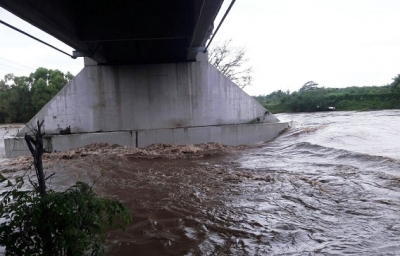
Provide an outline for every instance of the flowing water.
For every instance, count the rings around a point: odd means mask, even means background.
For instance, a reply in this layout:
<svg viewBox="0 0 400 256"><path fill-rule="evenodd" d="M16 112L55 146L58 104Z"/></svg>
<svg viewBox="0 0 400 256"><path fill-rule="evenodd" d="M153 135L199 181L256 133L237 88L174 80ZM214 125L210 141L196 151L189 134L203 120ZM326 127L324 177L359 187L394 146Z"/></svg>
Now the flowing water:
<svg viewBox="0 0 400 256"><path fill-rule="evenodd" d="M246 215L246 219L256 221L263 226L258 230L266 243L249 246L248 254L256 254L259 248L270 254L296 255L301 254L346 255L350 254L363 255L400 255L400 111L378 111L374 112L331 112L280 116L280 118L292 118L295 122L293 129L260 149L245 153L237 161L241 167L272 175L276 179L268 184L253 185L245 206L237 205L238 211Z"/></svg>
<svg viewBox="0 0 400 256"><path fill-rule="evenodd" d="M76 180L96 181L96 188L99 194L120 198L132 213L133 221L124 232L113 230L108 231L109 255L400 255L400 110L369 112L329 112L277 115L281 119L290 119L294 121L293 127L274 140L261 146L244 149L214 152L201 158L169 159L157 158L145 159L130 155L87 156L83 158L54 162L48 170L56 172L51 185L56 188L64 187Z"/></svg>

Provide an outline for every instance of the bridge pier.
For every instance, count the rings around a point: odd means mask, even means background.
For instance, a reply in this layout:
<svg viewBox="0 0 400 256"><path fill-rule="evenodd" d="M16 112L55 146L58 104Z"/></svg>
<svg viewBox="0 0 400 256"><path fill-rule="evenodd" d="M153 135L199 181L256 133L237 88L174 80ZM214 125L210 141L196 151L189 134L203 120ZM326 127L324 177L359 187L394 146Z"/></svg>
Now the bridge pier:
<svg viewBox="0 0 400 256"><path fill-rule="evenodd" d="M270 140L275 137L283 130L290 126L290 122L281 122L273 115L206 61L161 64L108 66L96 65L87 61L84 69L47 104L43 108L16 137L5 139L6 157L15 157L29 153L21 139L25 133L30 133L29 126L34 126L38 120L44 120L45 131L48 136L47 143L50 150L62 151L96 142L104 142L136 147L144 147L154 143L193 144L211 142L218 142L228 145L252 144ZM69 128L70 134L60 135L60 131Z"/></svg>

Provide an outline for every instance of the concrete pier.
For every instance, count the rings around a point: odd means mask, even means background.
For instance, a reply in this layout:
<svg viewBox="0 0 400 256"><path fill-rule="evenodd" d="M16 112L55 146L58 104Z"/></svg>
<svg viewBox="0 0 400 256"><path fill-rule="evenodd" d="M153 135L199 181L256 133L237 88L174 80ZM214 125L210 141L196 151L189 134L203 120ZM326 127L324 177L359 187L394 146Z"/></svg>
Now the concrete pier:
<svg viewBox="0 0 400 256"><path fill-rule="evenodd" d="M96 142L104 142L135 147L144 147L154 143L197 144L195 143L218 142L228 145L253 144L271 139L290 126L290 122L281 122L273 115L206 61L143 65L106 66L88 65L43 108L16 137L5 139L6 157L13 157L29 153L22 139L24 134L31 132L29 127L35 126L37 121L44 120L44 128L47 135L47 147L51 150L62 151ZM70 128L71 134L61 135L59 131Z"/></svg>

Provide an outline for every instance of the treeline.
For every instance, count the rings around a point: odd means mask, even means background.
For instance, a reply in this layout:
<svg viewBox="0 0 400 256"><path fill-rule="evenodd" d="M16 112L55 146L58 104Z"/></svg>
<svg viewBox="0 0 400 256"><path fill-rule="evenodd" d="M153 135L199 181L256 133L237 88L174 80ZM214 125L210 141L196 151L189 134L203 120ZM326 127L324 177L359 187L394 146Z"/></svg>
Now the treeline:
<svg viewBox="0 0 400 256"><path fill-rule="evenodd" d="M65 75L62 71L43 68L39 68L28 76L15 76L12 74L5 75L4 79L0 80L0 123L16 123L27 122L56 94L73 78L72 74L68 72Z"/></svg>
<svg viewBox="0 0 400 256"><path fill-rule="evenodd" d="M274 92L268 95L253 97L258 101L272 113L293 112L305 112L326 111L333 107L337 110L361 110L400 109L400 75L397 75L390 85L380 86L353 87L341 88L330 88L318 87L318 84L312 81L306 83L297 91L291 93L288 91L284 92L280 90Z"/></svg>

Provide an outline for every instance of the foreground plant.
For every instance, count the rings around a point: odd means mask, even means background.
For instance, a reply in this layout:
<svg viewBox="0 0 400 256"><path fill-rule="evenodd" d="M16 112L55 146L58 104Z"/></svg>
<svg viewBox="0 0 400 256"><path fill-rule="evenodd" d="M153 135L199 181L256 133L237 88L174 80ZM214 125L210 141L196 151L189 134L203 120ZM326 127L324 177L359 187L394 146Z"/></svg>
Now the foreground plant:
<svg viewBox="0 0 400 256"><path fill-rule="evenodd" d="M31 143L36 147L29 146L34 157L34 162L38 183L33 182L29 179L32 189L24 189L24 175L16 178L14 183L0 173L0 183L7 189L0 194L2 198L0 202L0 245L6 247L6 255L99 255L105 253L105 228L117 226L123 228L123 224L128 224L131 219L129 212L119 201L96 196L92 187L83 182L78 182L63 192L57 192L53 190L46 190L45 184L46 178L38 176L44 171L36 168L41 166L41 146L41 124L38 123L35 139L30 138ZM114 223L123 223L118 225Z"/></svg>
<svg viewBox="0 0 400 256"><path fill-rule="evenodd" d="M40 196L36 190L21 190L24 180L19 178L13 183L0 174L0 180L12 189L0 194L3 198L0 204L0 217L5 221L0 224L0 245L5 246L7 255L96 255L104 253L105 231L106 227L114 226L115 219L118 215L124 223L130 222L130 216L126 208L119 201L96 197L91 187L87 183L79 182L62 193L50 190L45 196Z"/></svg>

